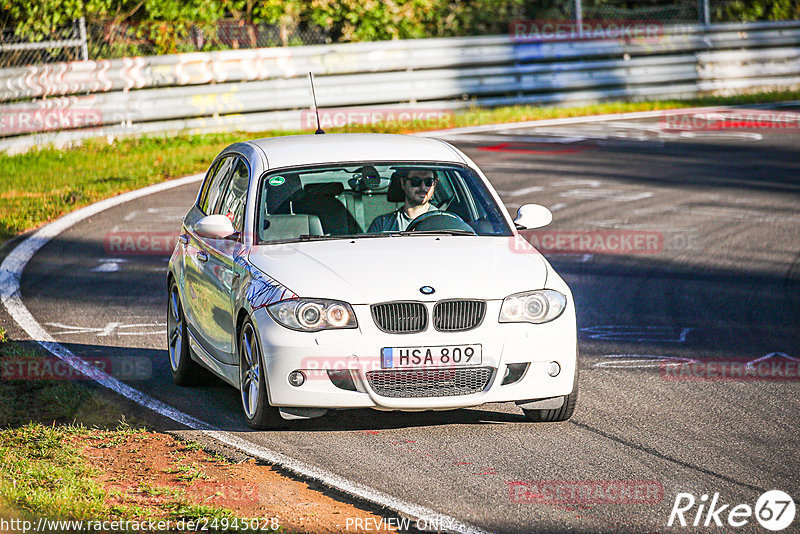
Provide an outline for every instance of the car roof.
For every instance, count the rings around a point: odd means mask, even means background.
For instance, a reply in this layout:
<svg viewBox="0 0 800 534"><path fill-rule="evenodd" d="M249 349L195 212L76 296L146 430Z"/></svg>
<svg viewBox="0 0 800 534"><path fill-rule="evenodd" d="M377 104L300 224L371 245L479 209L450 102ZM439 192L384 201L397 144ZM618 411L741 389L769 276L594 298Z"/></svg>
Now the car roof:
<svg viewBox="0 0 800 534"><path fill-rule="evenodd" d="M268 170L291 166L363 161L433 161L466 164L459 152L447 143L436 139L413 136L390 134L316 134L285 136L253 140L247 142L263 150L268 162Z"/></svg>

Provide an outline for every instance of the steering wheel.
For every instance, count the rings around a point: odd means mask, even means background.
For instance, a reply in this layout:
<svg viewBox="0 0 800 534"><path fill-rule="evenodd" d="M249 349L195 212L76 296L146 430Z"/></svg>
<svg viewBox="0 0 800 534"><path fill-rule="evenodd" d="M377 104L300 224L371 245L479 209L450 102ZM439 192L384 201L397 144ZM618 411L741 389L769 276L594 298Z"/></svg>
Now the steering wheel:
<svg viewBox="0 0 800 534"><path fill-rule="evenodd" d="M417 231L454 230L466 231L476 235L475 230L460 217L456 214L439 210L435 210L421 214L410 222L406 230L410 232Z"/></svg>

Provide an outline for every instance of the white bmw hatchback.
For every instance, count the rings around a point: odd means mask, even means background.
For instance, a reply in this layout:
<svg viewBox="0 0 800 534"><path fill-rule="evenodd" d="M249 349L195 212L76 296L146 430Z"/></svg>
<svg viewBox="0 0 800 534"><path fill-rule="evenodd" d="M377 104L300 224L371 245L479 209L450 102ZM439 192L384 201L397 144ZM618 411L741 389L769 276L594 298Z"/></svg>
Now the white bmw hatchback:
<svg viewBox="0 0 800 534"><path fill-rule="evenodd" d="M193 385L207 369L239 390L247 424L256 429L275 428L290 420L321 416L329 409L367 408L408 411L457 409L492 402L516 402L531 421L560 421L572 416L577 398L577 343L575 310L570 290L546 260L518 234L519 229L545 226L553 217L544 206L524 205L513 222L488 180L465 154L443 141L409 136L369 134L328 134L281 137L237 143L223 150L210 167L194 205L187 214L168 271L168 347L173 379L178 385Z"/></svg>

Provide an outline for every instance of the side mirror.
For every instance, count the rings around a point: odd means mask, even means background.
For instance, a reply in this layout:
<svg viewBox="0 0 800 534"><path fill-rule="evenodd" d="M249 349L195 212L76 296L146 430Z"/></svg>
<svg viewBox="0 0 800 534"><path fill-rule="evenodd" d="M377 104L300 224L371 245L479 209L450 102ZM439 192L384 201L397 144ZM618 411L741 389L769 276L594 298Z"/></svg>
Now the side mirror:
<svg viewBox="0 0 800 534"><path fill-rule="evenodd" d="M517 226L526 229L532 229L544 227L551 223L553 218L551 211L546 207L536 204L525 204L518 209L517 215L514 221Z"/></svg>
<svg viewBox="0 0 800 534"><path fill-rule="evenodd" d="M236 232L230 219L223 215L209 215L201 219L194 225L194 229L197 234L202 237L212 239L224 239L236 234Z"/></svg>

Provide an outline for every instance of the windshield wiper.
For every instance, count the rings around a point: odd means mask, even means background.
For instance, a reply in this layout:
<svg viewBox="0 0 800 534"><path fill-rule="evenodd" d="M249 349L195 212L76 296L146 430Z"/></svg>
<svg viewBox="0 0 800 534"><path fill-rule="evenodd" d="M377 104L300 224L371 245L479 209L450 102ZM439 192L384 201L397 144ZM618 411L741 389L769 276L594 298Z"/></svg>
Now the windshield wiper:
<svg viewBox="0 0 800 534"><path fill-rule="evenodd" d="M476 236L477 234L471 231L456 229L443 229L441 230L403 231L394 231L375 233L352 234L342 235L321 235L303 234L292 240L302 242L322 240L351 239L374 238L398 236L429 235Z"/></svg>
<svg viewBox="0 0 800 534"><path fill-rule="evenodd" d="M409 236L418 235L442 235L465 236L476 236L476 232L457 229L442 229L440 230L430 230L408 231L404 231L393 233L395 235Z"/></svg>
<svg viewBox="0 0 800 534"><path fill-rule="evenodd" d="M349 239L355 236L349 235L323 235L301 234L296 239L300 241L330 240L339 239Z"/></svg>
<svg viewBox="0 0 800 534"><path fill-rule="evenodd" d="M307 242L329 240L355 239L377 237L389 237L397 234L383 233L376 233L374 234L358 234L336 235L322 235L302 234L296 237L285 239L258 242L259 245L276 245L291 244L303 242Z"/></svg>
<svg viewBox="0 0 800 534"><path fill-rule="evenodd" d="M303 234L298 236L297 240L302 241L329 240L344 239L356 239L376 237L383 237L393 235L389 233L365 233L361 234L331 235L317 235Z"/></svg>

